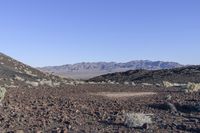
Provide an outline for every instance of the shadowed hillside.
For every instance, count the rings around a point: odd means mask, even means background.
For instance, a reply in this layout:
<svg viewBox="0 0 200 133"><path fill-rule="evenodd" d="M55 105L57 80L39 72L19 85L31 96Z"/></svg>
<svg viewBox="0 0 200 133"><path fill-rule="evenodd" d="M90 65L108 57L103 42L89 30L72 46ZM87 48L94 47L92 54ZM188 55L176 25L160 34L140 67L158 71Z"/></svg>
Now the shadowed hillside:
<svg viewBox="0 0 200 133"><path fill-rule="evenodd" d="M179 83L196 82L200 82L200 66L189 66L185 67L172 69L158 70L151 71L149 70L141 70L143 69L137 70L130 70L132 71L114 73L100 76L90 79L90 81L100 82L105 81L105 82L110 80L111 81L115 81L121 83L123 83L127 81L129 82L142 83L162 83L163 81L167 81Z"/></svg>

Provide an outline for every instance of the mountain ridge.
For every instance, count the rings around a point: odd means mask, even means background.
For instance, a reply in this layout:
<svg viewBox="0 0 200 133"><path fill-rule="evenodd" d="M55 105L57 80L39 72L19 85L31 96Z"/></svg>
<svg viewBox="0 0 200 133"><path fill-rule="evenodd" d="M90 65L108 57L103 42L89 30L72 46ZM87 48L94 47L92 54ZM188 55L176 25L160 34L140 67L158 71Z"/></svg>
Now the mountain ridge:
<svg viewBox="0 0 200 133"><path fill-rule="evenodd" d="M134 61L124 62L126 63L108 62L84 62L73 64L68 64L59 66L55 66L39 67L38 69L45 72L52 73L62 76L77 79L87 79L98 76L110 73L117 72L122 72L130 70L142 69L151 70L168 69L180 67L181 67L185 66L175 62L156 61L144 60L132 60Z"/></svg>

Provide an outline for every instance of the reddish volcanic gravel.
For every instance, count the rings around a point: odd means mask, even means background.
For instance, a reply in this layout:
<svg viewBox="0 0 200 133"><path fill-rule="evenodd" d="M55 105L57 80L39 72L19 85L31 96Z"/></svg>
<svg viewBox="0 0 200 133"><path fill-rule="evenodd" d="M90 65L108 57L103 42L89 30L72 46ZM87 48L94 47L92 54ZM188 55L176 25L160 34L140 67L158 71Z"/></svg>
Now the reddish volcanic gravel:
<svg viewBox="0 0 200 133"><path fill-rule="evenodd" d="M45 87L35 88L27 88L23 87L7 89L6 97L4 99L0 108L0 133L38 133L42 132L49 133L96 133L137 132L158 133L181 132L200 132L200 112L195 108L200 102L200 92L192 93L187 93L182 92L177 88L164 89L151 86L145 87L140 86L110 85L80 85L76 86L69 86L58 88L49 88ZM144 128L129 128L124 125L123 113L133 112L149 114L153 114L153 123ZM110 98L105 96L91 95L92 94L102 92L133 92L153 92L158 94L138 97L119 97ZM177 111L175 112L167 108L166 102L169 102L177 107ZM171 99L167 101L165 97L171 94Z"/></svg>

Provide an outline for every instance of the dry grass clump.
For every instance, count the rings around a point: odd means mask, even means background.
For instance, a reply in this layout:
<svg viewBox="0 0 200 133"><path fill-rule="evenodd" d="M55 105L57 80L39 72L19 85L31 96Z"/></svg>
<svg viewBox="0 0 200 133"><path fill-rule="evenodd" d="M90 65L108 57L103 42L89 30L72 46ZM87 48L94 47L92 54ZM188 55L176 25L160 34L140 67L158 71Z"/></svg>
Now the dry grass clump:
<svg viewBox="0 0 200 133"><path fill-rule="evenodd" d="M190 92L196 92L200 90L200 83L193 83L189 82L187 85L186 89Z"/></svg>
<svg viewBox="0 0 200 133"><path fill-rule="evenodd" d="M2 102L2 100L3 100L5 96L6 90L4 87L0 87L0 102Z"/></svg>
<svg viewBox="0 0 200 133"><path fill-rule="evenodd" d="M152 123L152 119L150 115L145 114L141 113L125 113L124 116L125 116L125 120L124 124L128 127L131 128L135 128L142 127L146 124L150 124Z"/></svg>
<svg viewBox="0 0 200 133"><path fill-rule="evenodd" d="M35 87L38 87L39 85L39 83L38 82L30 81L26 81L25 83Z"/></svg>
<svg viewBox="0 0 200 133"><path fill-rule="evenodd" d="M163 81L163 85L166 89L167 88L175 86L171 83L167 81Z"/></svg>

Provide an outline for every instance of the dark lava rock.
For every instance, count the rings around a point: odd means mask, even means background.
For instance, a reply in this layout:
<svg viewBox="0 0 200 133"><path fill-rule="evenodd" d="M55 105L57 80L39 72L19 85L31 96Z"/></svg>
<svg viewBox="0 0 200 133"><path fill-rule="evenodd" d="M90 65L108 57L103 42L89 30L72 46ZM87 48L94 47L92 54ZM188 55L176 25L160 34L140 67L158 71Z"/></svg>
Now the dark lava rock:
<svg viewBox="0 0 200 133"><path fill-rule="evenodd" d="M187 128L187 126L182 124L183 125L177 125L176 128L180 130L186 130Z"/></svg>

